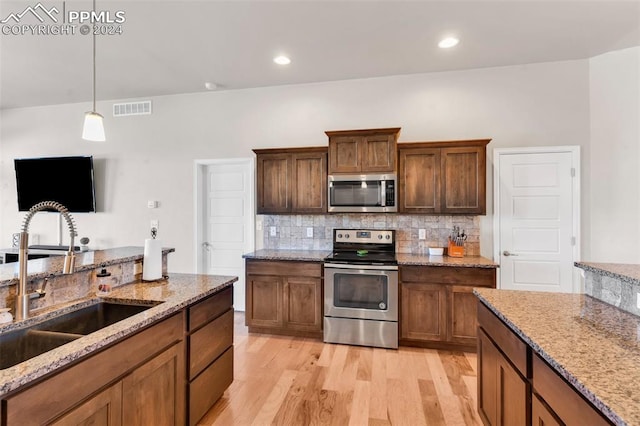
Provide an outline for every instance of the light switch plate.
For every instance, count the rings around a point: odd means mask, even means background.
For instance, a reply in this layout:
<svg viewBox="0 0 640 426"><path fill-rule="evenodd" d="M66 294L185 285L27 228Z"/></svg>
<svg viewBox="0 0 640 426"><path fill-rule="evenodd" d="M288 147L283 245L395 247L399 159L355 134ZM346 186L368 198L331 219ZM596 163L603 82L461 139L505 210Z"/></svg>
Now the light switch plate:
<svg viewBox="0 0 640 426"><path fill-rule="evenodd" d="M309 238L313 238L313 227L307 227L306 230L306 236Z"/></svg>
<svg viewBox="0 0 640 426"><path fill-rule="evenodd" d="M261 220L257 220L259 221L256 221L256 230L258 231L262 231L263 227L263 222Z"/></svg>
<svg viewBox="0 0 640 426"><path fill-rule="evenodd" d="M274 226L270 226L269 231L270 236L274 237L275 235L276 237L276 227Z"/></svg>
<svg viewBox="0 0 640 426"><path fill-rule="evenodd" d="M426 238L426 229L419 229L419 239L421 240L425 240Z"/></svg>

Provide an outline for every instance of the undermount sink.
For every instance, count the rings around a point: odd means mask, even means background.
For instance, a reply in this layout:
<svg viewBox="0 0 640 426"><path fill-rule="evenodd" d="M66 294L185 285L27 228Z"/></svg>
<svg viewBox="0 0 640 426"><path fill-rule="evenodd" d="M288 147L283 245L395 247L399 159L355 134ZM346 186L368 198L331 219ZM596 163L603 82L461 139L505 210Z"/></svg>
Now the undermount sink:
<svg viewBox="0 0 640 426"><path fill-rule="evenodd" d="M108 302L100 302L95 304L79 309L34 325L29 327L0 334L0 370L5 369L56 348L88 334L94 332L153 307L149 305L141 305L123 304Z"/></svg>

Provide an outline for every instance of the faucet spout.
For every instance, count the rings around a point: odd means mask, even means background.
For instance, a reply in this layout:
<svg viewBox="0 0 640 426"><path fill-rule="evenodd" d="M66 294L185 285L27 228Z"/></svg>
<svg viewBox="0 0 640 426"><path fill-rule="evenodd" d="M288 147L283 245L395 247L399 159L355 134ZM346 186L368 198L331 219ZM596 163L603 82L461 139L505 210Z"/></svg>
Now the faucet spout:
<svg viewBox="0 0 640 426"><path fill-rule="evenodd" d="M63 270L64 275L73 273L75 263L74 240L77 235L76 229L74 221L67 208L63 205L54 201L43 201L32 206L25 217L20 235L19 258L19 284L16 296L16 320L22 320L28 318L29 314L29 302L32 296L26 292L27 272L28 248L28 229L30 222L35 214L40 211L53 209L59 212L63 216L67 223L70 233L70 243L69 248L65 255ZM37 297L41 297L43 293L35 293Z"/></svg>

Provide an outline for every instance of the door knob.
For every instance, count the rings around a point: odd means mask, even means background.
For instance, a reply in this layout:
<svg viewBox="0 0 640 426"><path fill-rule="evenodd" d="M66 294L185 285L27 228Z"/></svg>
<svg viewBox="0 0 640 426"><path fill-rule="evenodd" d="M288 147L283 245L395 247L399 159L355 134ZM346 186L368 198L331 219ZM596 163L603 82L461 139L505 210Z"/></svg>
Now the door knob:
<svg viewBox="0 0 640 426"><path fill-rule="evenodd" d="M519 256L516 254L510 253L509 251L505 250L504 252L503 250L503 255L506 256Z"/></svg>

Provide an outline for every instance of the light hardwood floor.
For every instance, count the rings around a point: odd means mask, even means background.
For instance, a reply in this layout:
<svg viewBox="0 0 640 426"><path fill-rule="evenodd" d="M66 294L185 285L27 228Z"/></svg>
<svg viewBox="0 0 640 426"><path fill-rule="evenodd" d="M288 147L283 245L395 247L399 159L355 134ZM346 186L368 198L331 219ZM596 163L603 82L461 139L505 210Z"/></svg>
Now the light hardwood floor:
<svg viewBox="0 0 640 426"><path fill-rule="evenodd" d="M409 425L482 425L476 411L476 354L401 347L395 350L328 344L311 339L255 334L249 335L244 324L244 314L240 312L235 314L234 359L235 376L233 383L218 402L201 421L199 425Z"/></svg>

